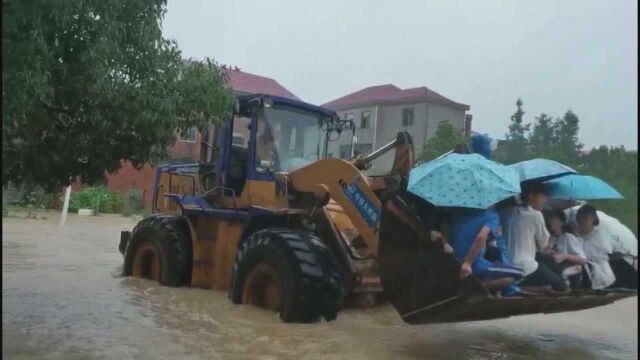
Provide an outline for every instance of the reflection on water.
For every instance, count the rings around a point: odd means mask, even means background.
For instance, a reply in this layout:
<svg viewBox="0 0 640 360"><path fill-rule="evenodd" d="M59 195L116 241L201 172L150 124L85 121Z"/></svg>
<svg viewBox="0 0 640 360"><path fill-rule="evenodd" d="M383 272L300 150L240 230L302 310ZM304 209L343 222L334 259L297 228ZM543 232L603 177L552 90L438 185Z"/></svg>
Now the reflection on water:
<svg viewBox="0 0 640 360"><path fill-rule="evenodd" d="M342 312L336 321L311 324L283 324L275 314L249 307L232 305L223 292L188 288L166 288L149 281L119 277L122 258L117 249L120 229L129 229L135 224L133 219L104 215L93 218L69 217L67 226L59 233L56 227L56 215L47 220L3 219L3 357L14 359L58 358L63 359L243 359L247 358L270 359L427 359L637 359L637 298L627 299L606 307L573 313L520 317L496 321L418 326L411 327L403 323L390 305L369 309L352 309Z"/></svg>

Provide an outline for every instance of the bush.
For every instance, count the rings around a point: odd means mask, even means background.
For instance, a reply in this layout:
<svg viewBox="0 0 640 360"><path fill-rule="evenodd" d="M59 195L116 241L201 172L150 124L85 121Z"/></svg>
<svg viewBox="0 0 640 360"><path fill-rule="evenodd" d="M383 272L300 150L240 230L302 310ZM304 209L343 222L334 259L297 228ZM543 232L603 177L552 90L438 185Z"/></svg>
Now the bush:
<svg viewBox="0 0 640 360"><path fill-rule="evenodd" d="M133 189L131 189L127 194L125 200L126 200L126 204L134 211L138 211L142 209L144 206L143 190Z"/></svg>
<svg viewBox="0 0 640 360"><path fill-rule="evenodd" d="M7 204L22 207L38 208L39 209L52 208L54 203L54 198L52 194L44 191L43 189L37 186L30 186L26 185L16 186L9 184L5 187L3 187L3 204Z"/></svg>
<svg viewBox="0 0 640 360"><path fill-rule="evenodd" d="M84 188L81 192L72 194L69 205L69 212L77 212L77 210L83 208L92 209L97 212L102 213L116 213L121 210L123 203L121 195L117 192L110 190L103 186Z"/></svg>
<svg viewBox="0 0 640 360"><path fill-rule="evenodd" d="M133 215L133 210L128 206L123 206L122 212L121 214L126 217L129 217Z"/></svg>

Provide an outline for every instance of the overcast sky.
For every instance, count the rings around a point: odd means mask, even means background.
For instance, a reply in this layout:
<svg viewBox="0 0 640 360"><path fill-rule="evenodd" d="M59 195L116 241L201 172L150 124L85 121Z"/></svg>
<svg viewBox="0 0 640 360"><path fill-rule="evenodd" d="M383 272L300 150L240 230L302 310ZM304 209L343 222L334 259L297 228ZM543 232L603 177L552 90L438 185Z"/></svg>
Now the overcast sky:
<svg viewBox="0 0 640 360"><path fill-rule="evenodd" d="M321 104L365 87L390 83L402 88L425 86L455 101L469 104L473 115L473 129L497 137L504 135L517 98L523 98L526 122L543 112L558 117L571 108L581 119L580 139L589 147L601 144L616 145L637 149L638 125L637 85L638 81L637 0L595 1L454 1L450 0L408 1L247 1L169 0L164 26L165 37L177 40L184 57L202 58L208 56L224 64L235 65L245 71L273 78L305 101Z"/></svg>

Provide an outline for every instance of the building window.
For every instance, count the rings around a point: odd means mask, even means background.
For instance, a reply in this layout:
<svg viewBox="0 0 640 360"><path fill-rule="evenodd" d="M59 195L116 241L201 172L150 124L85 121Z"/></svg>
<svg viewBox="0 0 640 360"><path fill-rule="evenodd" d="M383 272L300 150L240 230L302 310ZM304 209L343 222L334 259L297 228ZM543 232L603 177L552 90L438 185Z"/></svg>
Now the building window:
<svg viewBox="0 0 640 360"><path fill-rule="evenodd" d="M346 113L344 116L344 118L345 120L349 120L353 121L354 119L354 114L352 113Z"/></svg>
<svg viewBox="0 0 640 360"><path fill-rule="evenodd" d="M179 133L179 140L185 142L195 142L196 140L197 128L193 127Z"/></svg>
<svg viewBox="0 0 640 360"><path fill-rule="evenodd" d="M370 128L371 126L371 111L364 111L362 112L361 113L360 124L360 128Z"/></svg>
<svg viewBox="0 0 640 360"><path fill-rule="evenodd" d="M232 145L236 145L244 147L247 147L247 142L245 136L242 134L233 132L232 143Z"/></svg>
<svg viewBox="0 0 640 360"><path fill-rule="evenodd" d="M402 126L405 127L413 126L414 122L414 108L406 108L402 110Z"/></svg>

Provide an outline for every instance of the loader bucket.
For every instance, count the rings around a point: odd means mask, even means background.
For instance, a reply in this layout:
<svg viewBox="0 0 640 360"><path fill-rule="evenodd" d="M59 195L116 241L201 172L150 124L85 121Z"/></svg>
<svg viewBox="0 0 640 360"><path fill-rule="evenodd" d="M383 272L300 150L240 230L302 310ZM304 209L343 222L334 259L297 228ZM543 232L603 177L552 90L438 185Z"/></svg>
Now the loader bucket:
<svg viewBox="0 0 640 360"><path fill-rule="evenodd" d="M501 298L493 296L487 291L479 280L472 276L459 280L460 264L455 255L445 253L441 245L430 242L428 229L411 205L414 198L395 195L384 203L380 226L379 256L380 274L386 299L391 302L404 321L410 324L421 324L496 319L525 314L562 312L580 310L609 304L619 299L637 295L637 291L633 290L588 291L574 292L568 295L543 295Z"/></svg>

